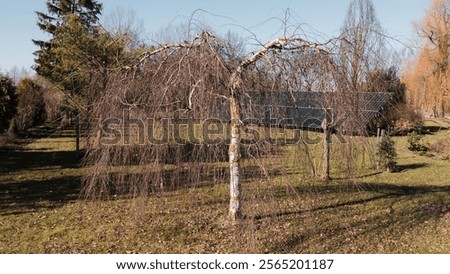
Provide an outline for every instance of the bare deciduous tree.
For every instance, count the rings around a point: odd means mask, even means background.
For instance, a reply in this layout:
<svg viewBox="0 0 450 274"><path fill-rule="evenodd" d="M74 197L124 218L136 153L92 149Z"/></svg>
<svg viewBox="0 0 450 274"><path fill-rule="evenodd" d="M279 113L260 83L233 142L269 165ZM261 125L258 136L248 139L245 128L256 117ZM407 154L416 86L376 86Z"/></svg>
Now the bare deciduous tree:
<svg viewBox="0 0 450 274"><path fill-rule="evenodd" d="M371 71L383 66L385 62L383 56L385 52L383 31L377 18L374 6L371 0L353 0L349 7L345 21L341 31L343 39L341 41L340 66L346 76L350 85L345 88L350 89L348 92L361 92L366 79L366 75Z"/></svg>
<svg viewBox="0 0 450 274"><path fill-rule="evenodd" d="M115 39L120 38L125 40L125 46L130 50L136 49L143 46L144 43L143 38L145 31L143 21L137 19L135 11L130 9L125 10L118 8L108 13L103 21L102 25L105 30Z"/></svg>
<svg viewBox="0 0 450 274"><path fill-rule="evenodd" d="M110 74L103 88L97 89L96 78L101 76L93 75L92 89L99 90L92 102L92 120L97 121L91 125L85 162L93 169L85 181L83 192L88 197L98 198L114 194L124 194L132 196L144 196L153 191L192 186L229 177L230 194L228 219L237 220L242 214L242 181L245 176L250 177L259 172L268 178L270 174L265 167L263 157L271 152L278 139L264 140L258 132L258 126L263 128L272 127L271 122L264 122L267 107L281 119L288 117L289 106L281 99L290 94L292 98L297 98L295 94L303 91L334 92L337 96L329 96L329 102L322 102L325 110L333 109L333 115L325 115L325 144L329 144L331 128L339 123L352 135L355 125L362 126L361 116L351 111L358 99L354 97L358 90L354 87L348 92L353 83L360 87L364 72L369 69L364 65L377 63L364 57L374 48L366 49L364 41L357 40L362 46L354 44L347 38L332 39L322 43L311 41L297 35L284 35L265 44L243 58L233 39L221 39L209 31L203 31L196 36L181 43L172 43L154 46L135 58L134 63ZM215 133L222 136L216 143L206 137L210 131L209 125L216 129ZM324 144L325 175L329 176L329 149ZM358 28L357 39L366 39L363 29ZM250 161L258 167L258 171L249 169ZM228 159L228 167L223 166Z"/></svg>

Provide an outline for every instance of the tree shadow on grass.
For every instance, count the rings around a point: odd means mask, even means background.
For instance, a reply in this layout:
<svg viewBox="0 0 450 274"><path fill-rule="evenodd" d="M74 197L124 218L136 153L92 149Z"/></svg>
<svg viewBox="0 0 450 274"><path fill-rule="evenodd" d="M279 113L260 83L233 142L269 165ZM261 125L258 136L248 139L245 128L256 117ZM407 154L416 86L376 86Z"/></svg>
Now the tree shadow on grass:
<svg viewBox="0 0 450 274"><path fill-rule="evenodd" d="M281 211L263 215L248 216L246 217L258 220L291 215L295 215L330 209L337 209L342 207L362 205L379 200L397 198L412 198L423 195L427 195L440 194L445 195L450 203L450 186L428 186L424 185L414 186L406 186L384 183L365 183L363 184L333 185L297 187L295 191L299 194L312 192L318 195L324 194L331 195L329 194L344 195L350 197L356 197L356 199L350 199L347 201L314 208L306 210L290 211ZM363 192L364 191L372 193L372 197L358 199L355 194Z"/></svg>
<svg viewBox="0 0 450 274"><path fill-rule="evenodd" d="M412 163L414 164L397 165L396 170L398 172L400 172L410 170L418 169L423 168L428 166L428 164L424 163Z"/></svg>
<svg viewBox="0 0 450 274"><path fill-rule="evenodd" d="M66 176L57 174L65 169L73 169L80 168L79 157L76 152L68 151L56 151L56 152L29 150L17 148L13 150L0 150L0 174L9 174L7 181L0 181L0 215L17 214L31 212L41 209L50 209L59 207L80 197L83 179L79 176ZM162 189L158 189L162 184L155 184L152 192L159 191L166 192L192 188L210 187L217 183L225 182L229 176L229 168L219 166L213 167L208 163L191 163L172 170L164 170L161 178L164 182ZM142 173L113 174L112 179L116 176L124 176L124 181L139 180L157 177L150 171L144 169ZM246 176L252 179L264 177L263 171L255 166L244 167ZM27 179L27 172L36 172L45 178L39 180ZM117 194L113 183L110 194ZM112 195L104 198L109 199Z"/></svg>
<svg viewBox="0 0 450 274"><path fill-rule="evenodd" d="M83 190L81 196L87 199L93 198L108 199L111 197L129 198L142 195L150 195L156 193L168 193L183 190L208 188L220 184L228 183L229 177L229 168L225 166L216 166L206 163L199 164L192 163L188 165L183 165L171 169L157 170L142 169L140 172L127 172L109 173L101 174L106 176L101 178L108 184L107 189L103 189L104 198L98 193L100 189L93 185L87 186L93 183L103 187L102 182L98 181L91 182L89 179L84 182ZM256 181L263 181L268 179L267 175L263 169L258 166L251 165L242 168L244 174L242 177L243 183L248 183ZM277 176L284 173L278 169L271 169L270 176ZM83 192L86 189L94 189L94 192L88 193ZM136 192L136 189L143 190Z"/></svg>
<svg viewBox="0 0 450 274"><path fill-rule="evenodd" d="M13 150L0 150L0 175L8 175L8 179L0 180L0 215L18 214L30 212L45 208L49 209L59 207L73 200L78 198L80 189L80 176L65 176L57 172L63 172L63 169L80 167L78 157L75 152L65 151L47 152L49 151L32 151L18 148ZM39 180L27 179L27 173L33 171L45 178ZM48 175L49 179L44 177Z"/></svg>
<svg viewBox="0 0 450 274"><path fill-rule="evenodd" d="M33 212L42 209L52 209L60 207L74 200L78 199L80 190L80 177L72 176L68 176L64 177L59 177L46 180L30 180L18 182L4 183L0 183L0 215L13 215Z"/></svg>
<svg viewBox="0 0 450 274"><path fill-rule="evenodd" d="M449 128L444 126L439 126L435 125L437 126L424 126L422 130L423 133L428 134L434 134L441 131L449 130Z"/></svg>
<svg viewBox="0 0 450 274"><path fill-rule="evenodd" d="M418 169L423 168L428 166L428 164L426 163L415 163L411 164L397 165L394 172L404 172L410 170ZM371 177L379 175L383 173L383 171L377 171L371 173L363 174L353 177L353 179L362 179ZM346 181L350 179L347 177L333 177L334 182L335 181Z"/></svg>
<svg viewBox="0 0 450 274"><path fill-rule="evenodd" d="M72 137L75 138L76 133L74 125L66 128L61 127L60 123L54 122L48 122L43 125L39 126L29 129L25 132L18 134L23 138L31 138L35 139L44 138L68 138Z"/></svg>
<svg viewBox="0 0 450 274"><path fill-rule="evenodd" d="M54 168L55 166L63 168L76 168L80 167L79 161L79 157L76 152L70 151L58 151L54 152L42 151L18 150L0 150L0 173L17 172L24 172L36 169Z"/></svg>
<svg viewBox="0 0 450 274"><path fill-rule="evenodd" d="M276 218L285 218L292 220L310 218L319 221L297 234L286 235L285 239L271 246L271 250L282 253L287 252L330 253L367 251L370 245L375 246L379 244L395 253L395 247L391 242L397 241L405 232L409 231L422 224L438 220L450 213L450 186L429 186L425 185L411 186L405 186L386 183L373 183L369 184L361 184L356 187L328 186L318 187L313 190L318 194L323 193L329 194L333 193L341 197L346 197L346 201L338 202L297 211L279 211L263 215L247 216L257 222L262 222ZM331 218L338 222L330 222L322 221ZM358 197L358 191L366 194ZM319 216L327 216L325 219Z"/></svg>

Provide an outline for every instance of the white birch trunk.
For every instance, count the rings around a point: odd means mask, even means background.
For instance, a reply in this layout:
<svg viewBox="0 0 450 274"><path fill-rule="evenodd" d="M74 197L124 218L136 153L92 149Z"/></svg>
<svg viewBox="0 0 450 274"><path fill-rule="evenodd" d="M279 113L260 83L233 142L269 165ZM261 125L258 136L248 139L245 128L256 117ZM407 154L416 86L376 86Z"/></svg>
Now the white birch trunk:
<svg viewBox="0 0 450 274"><path fill-rule="evenodd" d="M240 128L240 105L237 97L234 93L230 99L231 126L231 139L229 149L230 180L230 198L229 217L232 221L236 221L240 216L241 203L240 198L240 187L241 189L240 178L241 174L240 167L240 161L241 157L240 150L241 139Z"/></svg>

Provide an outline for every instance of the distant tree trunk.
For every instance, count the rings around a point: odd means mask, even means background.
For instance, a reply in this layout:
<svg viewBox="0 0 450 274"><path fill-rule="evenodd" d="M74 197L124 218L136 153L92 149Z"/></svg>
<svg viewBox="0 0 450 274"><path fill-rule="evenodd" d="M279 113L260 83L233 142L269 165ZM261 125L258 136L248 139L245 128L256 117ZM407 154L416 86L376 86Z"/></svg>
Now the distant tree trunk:
<svg viewBox="0 0 450 274"><path fill-rule="evenodd" d="M328 121L326 117L322 122L323 134L323 174L322 176L325 181L329 181L331 179L330 176L330 140L331 134Z"/></svg>
<svg viewBox="0 0 450 274"><path fill-rule="evenodd" d="M75 123L76 123L75 128L76 126L76 152L78 153L80 150L80 130L81 132L80 126L81 128L80 121L80 114L77 110L76 114Z"/></svg>
<svg viewBox="0 0 450 274"><path fill-rule="evenodd" d="M442 116L444 119L446 116L446 102L443 94L442 98L443 97L441 102Z"/></svg>
<svg viewBox="0 0 450 274"><path fill-rule="evenodd" d="M229 147L230 180L230 199L229 218L234 221L238 219L240 215L241 202L240 201L240 190L241 186L240 181L241 172L240 167L240 161L241 157L240 150L241 139L240 128L240 118L241 112L239 99L236 93L232 91L232 95L230 99L231 127L231 141Z"/></svg>
<svg viewBox="0 0 450 274"><path fill-rule="evenodd" d="M301 143L301 145L304 147L307 160L310 166L311 170L311 174L313 178L316 178L317 175L315 163L312 156L310 151L309 148L308 143L304 140L302 138Z"/></svg>

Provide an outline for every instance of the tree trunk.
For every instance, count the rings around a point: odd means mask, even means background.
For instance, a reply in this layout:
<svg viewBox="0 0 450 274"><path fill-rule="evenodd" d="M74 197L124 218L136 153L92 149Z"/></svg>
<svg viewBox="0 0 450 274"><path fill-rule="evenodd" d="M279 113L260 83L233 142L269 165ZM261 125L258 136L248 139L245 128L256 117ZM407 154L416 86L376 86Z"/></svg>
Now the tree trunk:
<svg viewBox="0 0 450 274"><path fill-rule="evenodd" d="M441 109L442 117L445 118L446 114L446 109L445 104L446 106L445 97L445 90L442 90L441 99Z"/></svg>
<svg viewBox="0 0 450 274"><path fill-rule="evenodd" d="M240 187L241 189L240 180L241 173L240 168L240 160L241 156L240 151L241 136L240 131L240 113L241 111L238 97L233 93L230 99L231 127L231 140L229 148L230 179L230 197L229 218L233 221L237 220L240 216L241 203L240 198Z"/></svg>
<svg viewBox="0 0 450 274"><path fill-rule="evenodd" d="M326 118L325 118L322 123L323 133L323 173L322 177L325 181L329 181L331 179L330 176L330 138L331 136L328 122Z"/></svg>
<svg viewBox="0 0 450 274"><path fill-rule="evenodd" d="M80 115L78 111L76 114L76 126L75 124L76 130L76 152L79 153L80 149L80 126L81 128L80 121Z"/></svg>

